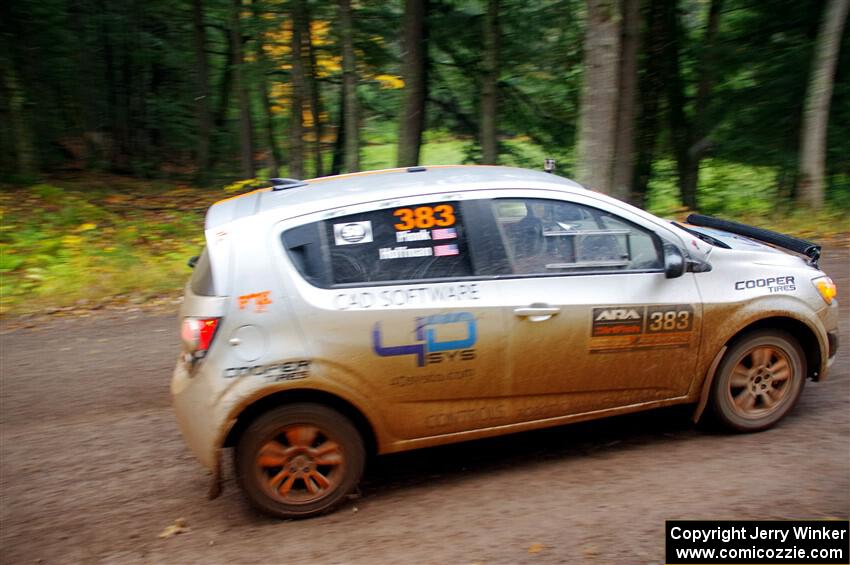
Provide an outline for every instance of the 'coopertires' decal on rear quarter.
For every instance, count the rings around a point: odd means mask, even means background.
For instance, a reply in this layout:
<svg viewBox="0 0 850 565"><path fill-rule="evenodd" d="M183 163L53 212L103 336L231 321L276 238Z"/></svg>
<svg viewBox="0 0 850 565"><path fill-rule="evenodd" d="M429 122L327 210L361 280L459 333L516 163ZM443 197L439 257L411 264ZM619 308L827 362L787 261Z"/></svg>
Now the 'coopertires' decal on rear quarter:
<svg viewBox="0 0 850 565"><path fill-rule="evenodd" d="M247 376L259 376L274 382L303 379L309 376L311 360L300 360L268 365L259 365L238 367L234 367L225 369L222 376L227 379Z"/></svg>

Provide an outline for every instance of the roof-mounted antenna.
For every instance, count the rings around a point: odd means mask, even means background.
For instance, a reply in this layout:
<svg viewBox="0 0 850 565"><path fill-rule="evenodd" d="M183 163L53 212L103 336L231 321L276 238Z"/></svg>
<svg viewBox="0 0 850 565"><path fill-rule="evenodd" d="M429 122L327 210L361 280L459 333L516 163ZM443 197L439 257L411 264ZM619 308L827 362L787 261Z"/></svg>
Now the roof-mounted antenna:
<svg viewBox="0 0 850 565"><path fill-rule="evenodd" d="M547 173L551 174L554 172L556 165L555 159L551 158L545 158L544 163L544 171Z"/></svg>
<svg viewBox="0 0 850 565"><path fill-rule="evenodd" d="M272 186L272 191L278 191L308 185L305 181L296 179L288 178L271 178L269 180Z"/></svg>

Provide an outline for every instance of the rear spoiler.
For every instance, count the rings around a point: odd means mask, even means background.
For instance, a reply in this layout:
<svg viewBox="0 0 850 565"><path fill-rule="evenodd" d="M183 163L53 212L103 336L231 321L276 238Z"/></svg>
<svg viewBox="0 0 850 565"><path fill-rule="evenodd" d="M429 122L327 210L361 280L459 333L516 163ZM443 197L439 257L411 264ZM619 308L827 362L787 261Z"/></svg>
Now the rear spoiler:
<svg viewBox="0 0 850 565"><path fill-rule="evenodd" d="M686 222L693 225L719 229L752 238L767 243L807 256L811 265L817 268L821 252L821 246L809 241L789 236L776 232L699 214L690 214L687 218Z"/></svg>

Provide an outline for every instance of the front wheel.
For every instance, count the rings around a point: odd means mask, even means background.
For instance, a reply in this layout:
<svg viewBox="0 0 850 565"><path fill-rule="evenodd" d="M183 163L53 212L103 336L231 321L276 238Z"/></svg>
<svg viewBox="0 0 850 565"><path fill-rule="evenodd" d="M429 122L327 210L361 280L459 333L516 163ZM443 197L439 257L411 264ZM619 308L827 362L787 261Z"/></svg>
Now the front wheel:
<svg viewBox="0 0 850 565"><path fill-rule="evenodd" d="M777 423L793 408L803 389L806 372L805 358L797 340L788 333L778 330L762 330L747 335L732 346L723 358L712 387L712 404L714 414L721 424L736 431L753 432L766 429Z"/></svg>
<svg viewBox="0 0 850 565"><path fill-rule="evenodd" d="M365 452L361 435L348 419L332 409L318 404L301 403L281 406L262 415L251 423L242 435L235 449L235 467L238 481L250 503L260 511L280 518L308 518L330 511L358 484L364 468Z"/></svg>

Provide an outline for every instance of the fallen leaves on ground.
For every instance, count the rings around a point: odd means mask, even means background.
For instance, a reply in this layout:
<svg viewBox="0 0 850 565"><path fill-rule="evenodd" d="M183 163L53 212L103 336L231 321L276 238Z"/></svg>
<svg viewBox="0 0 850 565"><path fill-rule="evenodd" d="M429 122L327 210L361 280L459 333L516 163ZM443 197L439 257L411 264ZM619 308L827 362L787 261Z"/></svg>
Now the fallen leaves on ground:
<svg viewBox="0 0 850 565"><path fill-rule="evenodd" d="M184 518L177 518L174 523L166 527L158 536L161 539L166 539L185 532L189 531L188 527L187 522Z"/></svg>

